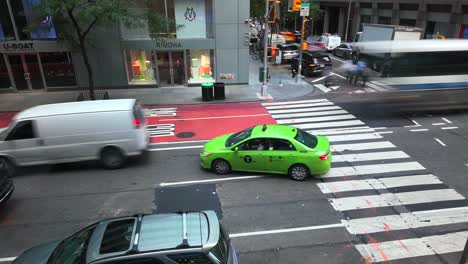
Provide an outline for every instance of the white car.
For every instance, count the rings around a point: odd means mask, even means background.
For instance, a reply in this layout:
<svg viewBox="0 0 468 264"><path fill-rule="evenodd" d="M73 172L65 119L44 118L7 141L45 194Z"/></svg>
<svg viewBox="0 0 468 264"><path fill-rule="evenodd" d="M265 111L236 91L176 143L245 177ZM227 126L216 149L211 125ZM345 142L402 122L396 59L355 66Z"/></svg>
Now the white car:
<svg viewBox="0 0 468 264"><path fill-rule="evenodd" d="M333 50L341 44L341 37L336 35L332 35L326 34L327 35L323 35L316 41L319 43L323 45L327 51L331 51Z"/></svg>

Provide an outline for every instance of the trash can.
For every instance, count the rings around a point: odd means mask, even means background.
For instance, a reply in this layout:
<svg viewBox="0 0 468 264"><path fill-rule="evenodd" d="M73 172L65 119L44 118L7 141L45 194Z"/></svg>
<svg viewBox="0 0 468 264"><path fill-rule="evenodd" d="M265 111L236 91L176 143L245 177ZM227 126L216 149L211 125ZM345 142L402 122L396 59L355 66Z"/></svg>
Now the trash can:
<svg viewBox="0 0 468 264"><path fill-rule="evenodd" d="M202 83L201 85L202 97L202 101L212 101L213 99L213 83Z"/></svg>
<svg viewBox="0 0 468 264"><path fill-rule="evenodd" d="M263 76L264 74L264 67L260 66L259 69L259 82L263 82L264 80ZM270 78L269 72L269 68L267 68L267 80L271 79Z"/></svg>
<svg viewBox="0 0 468 264"><path fill-rule="evenodd" d="M225 98L225 83L221 82L216 82L218 83L214 83L214 99L217 100L224 100Z"/></svg>

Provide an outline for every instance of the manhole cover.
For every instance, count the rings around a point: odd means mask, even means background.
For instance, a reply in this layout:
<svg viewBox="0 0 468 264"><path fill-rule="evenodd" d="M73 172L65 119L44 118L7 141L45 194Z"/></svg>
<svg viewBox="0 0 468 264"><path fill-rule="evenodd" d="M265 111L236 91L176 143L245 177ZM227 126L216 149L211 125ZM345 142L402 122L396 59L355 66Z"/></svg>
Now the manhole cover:
<svg viewBox="0 0 468 264"><path fill-rule="evenodd" d="M181 132L177 134L176 137L181 138L190 138L196 135L194 134L196 133L190 132Z"/></svg>

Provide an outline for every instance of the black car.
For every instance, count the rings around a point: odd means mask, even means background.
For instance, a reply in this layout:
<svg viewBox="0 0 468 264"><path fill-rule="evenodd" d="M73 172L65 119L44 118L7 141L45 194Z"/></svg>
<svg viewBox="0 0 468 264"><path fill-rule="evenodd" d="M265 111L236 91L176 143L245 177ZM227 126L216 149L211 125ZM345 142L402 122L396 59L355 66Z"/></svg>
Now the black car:
<svg viewBox="0 0 468 264"><path fill-rule="evenodd" d="M13 192L14 188L13 182L11 178L10 177L9 172L7 169L6 165L3 160L0 160L0 204L1 204L7 201L11 196Z"/></svg>
<svg viewBox="0 0 468 264"><path fill-rule="evenodd" d="M348 44L344 43L340 45L333 50L333 55L344 58L345 59L351 59L353 50L351 44Z"/></svg>
<svg viewBox="0 0 468 264"><path fill-rule="evenodd" d="M326 66L332 66L332 61L328 55L320 52L316 52L304 51L302 58L302 68L301 75L308 77L315 75L321 75ZM291 63L291 67L297 71L298 71L299 59L294 59Z"/></svg>

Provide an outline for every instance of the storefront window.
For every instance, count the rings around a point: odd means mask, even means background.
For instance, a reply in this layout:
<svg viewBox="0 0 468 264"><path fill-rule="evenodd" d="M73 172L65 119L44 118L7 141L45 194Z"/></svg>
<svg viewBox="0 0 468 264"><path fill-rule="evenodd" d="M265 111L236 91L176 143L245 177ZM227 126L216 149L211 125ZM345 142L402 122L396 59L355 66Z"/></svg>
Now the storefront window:
<svg viewBox="0 0 468 264"><path fill-rule="evenodd" d="M56 39L57 37L55 29L53 22L53 18L50 16L46 16L44 17L40 16L39 11L37 8L40 4L40 0L22 0L24 8L24 12L28 25L34 25L36 26L35 30L30 33L31 39Z"/></svg>
<svg viewBox="0 0 468 264"><path fill-rule="evenodd" d="M47 53L40 53L40 57L46 81L47 87L56 87L75 86L77 85L73 66L70 54L66 52L49 52Z"/></svg>
<svg viewBox="0 0 468 264"><path fill-rule="evenodd" d="M0 54L0 89L4 89L11 88L11 84L7 69L3 54Z"/></svg>
<svg viewBox="0 0 468 264"><path fill-rule="evenodd" d="M128 76L129 84L155 84L156 82L154 71L153 52L149 51L141 50L125 50L126 61L127 71Z"/></svg>
<svg viewBox="0 0 468 264"><path fill-rule="evenodd" d="M189 83L200 83L210 81L214 81L213 76L214 72L213 63L214 56L212 56L213 51L205 49L203 50L191 50L186 54L188 54L187 58L188 60L187 64L189 67Z"/></svg>
<svg viewBox="0 0 468 264"><path fill-rule="evenodd" d="M8 9L6 2L7 1L0 1L0 41L4 41L15 40L15 37L13 27L11 23L10 15Z"/></svg>

